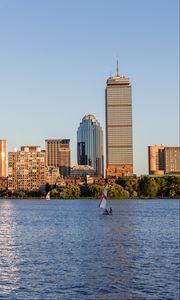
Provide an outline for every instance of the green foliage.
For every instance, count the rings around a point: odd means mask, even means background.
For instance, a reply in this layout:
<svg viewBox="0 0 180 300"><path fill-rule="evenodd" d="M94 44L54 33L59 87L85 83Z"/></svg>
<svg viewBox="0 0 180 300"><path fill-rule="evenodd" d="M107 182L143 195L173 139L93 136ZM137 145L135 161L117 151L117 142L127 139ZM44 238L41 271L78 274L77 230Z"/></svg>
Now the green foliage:
<svg viewBox="0 0 180 300"><path fill-rule="evenodd" d="M46 182L45 186L45 190L46 194L51 190L51 187L48 182L47 184Z"/></svg>
<svg viewBox="0 0 180 300"><path fill-rule="evenodd" d="M117 199L125 198L129 198L129 192L126 190L121 186L117 184L112 184L114 185L110 185L108 191L108 197L112 199L114 198Z"/></svg>
<svg viewBox="0 0 180 300"><path fill-rule="evenodd" d="M59 198L59 193L56 189L52 189L50 192L50 197L55 199L58 198Z"/></svg>
<svg viewBox="0 0 180 300"><path fill-rule="evenodd" d="M126 177L121 177L123 178L118 178L116 181L117 184L122 186L125 190L129 192L130 199L131 198L137 198L138 196L138 182L136 178Z"/></svg>
<svg viewBox="0 0 180 300"><path fill-rule="evenodd" d="M80 186L80 197L84 198L88 197L92 197L92 192L89 185L88 184L84 184Z"/></svg>
<svg viewBox="0 0 180 300"><path fill-rule="evenodd" d="M169 198L180 198L180 177L178 176L164 176L162 177L157 177L155 178L156 182L159 184L159 188L158 195L156 196L164 198L166 197Z"/></svg>
<svg viewBox="0 0 180 300"><path fill-rule="evenodd" d="M26 193L23 191L16 191L13 193L13 197L22 199L25 198L26 198Z"/></svg>
<svg viewBox="0 0 180 300"><path fill-rule="evenodd" d="M137 191L133 190L131 193L130 198L134 199L139 197L138 196L138 195Z"/></svg>
<svg viewBox="0 0 180 300"><path fill-rule="evenodd" d="M103 185L91 185L90 187L90 191L91 197L95 198L96 199L100 198L102 194L104 187Z"/></svg>
<svg viewBox="0 0 180 300"><path fill-rule="evenodd" d="M128 177L118 178L115 184L108 184L108 198L115 199L119 199L123 198L125 199L130 198L134 199L139 197L146 198L180 198L180 176L164 176L158 177L146 176L142 176L139 178L132 178ZM92 185L93 184L88 185L87 183L79 186L74 185L57 188L54 185L53 189L47 184L43 192L43 196L45 196L45 190L48 191L50 190L51 198L60 199L71 199L88 198L92 198L99 199L101 196L105 185L100 184ZM34 197L38 198L42 196L42 190L30 191L10 191L6 190L4 191L0 191L0 198L17 198Z"/></svg>
<svg viewBox="0 0 180 300"><path fill-rule="evenodd" d="M159 185L156 181L155 178L148 176L142 176L139 180L140 195L143 196L150 198L154 198L158 196L157 195L159 190Z"/></svg>
<svg viewBox="0 0 180 300"><path fill-rule="evenodd" d="M72 186L65 187L59 194L59 198L64 199L79 199L80 197L80 188L76 185L70 185Z"/></svg>

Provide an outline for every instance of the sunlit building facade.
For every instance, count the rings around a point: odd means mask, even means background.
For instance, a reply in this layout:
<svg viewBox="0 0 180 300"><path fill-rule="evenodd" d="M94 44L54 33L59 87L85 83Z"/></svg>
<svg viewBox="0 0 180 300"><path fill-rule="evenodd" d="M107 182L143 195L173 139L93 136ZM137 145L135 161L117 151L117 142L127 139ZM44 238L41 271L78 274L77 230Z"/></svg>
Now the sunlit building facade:
<svg viewBox="0 0 180 300"><path fill-rule="evenodd" d="M7 155L8 157L7 152L7 140L0 140L0 177L7 177L7 160L8 162Z"/></svg>
<svg viewBox="0 0 180 300"><path fill-rule="evenodd" d="M71 157L70 143L70 139L47 139L45 140L46 156L46 166L50 166L59 167L61 177L62 176L68 176L70 175Z"/></svg>
<svg viewBox="0 0 180 300"><path fill-rule="evenodd" d="M46 183L48 183L50 185L55 185L60 175L59 169L58 167L48 166L46 168Z"/></svg>
<svg viewBox="0 0 180 300"><path fill-rule="evenodd" d="M94 176L95 174L95 170L92 166L86 165L75 165L71 167L71 177L84 177L88 175Z"/></svg>
<svg viewBox="0 0 180 300"><path fill-rule="evenodd" d="M171 147L162 145L160 146L154 145L156 146L148 146L148 154L149 170L149 174L152 175L176 174L180 174L180 147Z"/></svg>
<svg viewBox="0 0 180 300"><path fill-rule="evenodd" d="M45 151L41 151L41 148L38 146L23 146L20 150L16 150L8 153L8 190L18 190L28 191L37 190L46 183L45 178Z"/></svg>
<svg viewBox="0 0 180 300"><path fill-rule="evenodd" d="M88 165L94 168L95 169L95 173L96 175L104 177L104 165L103 144L103 131L101 126L97 119L96 119L94 115L89 114L84 116L77 131L77 159L78 165Z"/></svg>
<svg viewBox="0 0 180 300"><path fill-rule="evenodd" d="M132 94L130 82L128 77L120 76L118 73L118 65L117 68L117 76L109 77L107 80L105 95L105 101L106 123L106 172L107 176L129 176L133 175L133 147L132 124Z"/></svg>

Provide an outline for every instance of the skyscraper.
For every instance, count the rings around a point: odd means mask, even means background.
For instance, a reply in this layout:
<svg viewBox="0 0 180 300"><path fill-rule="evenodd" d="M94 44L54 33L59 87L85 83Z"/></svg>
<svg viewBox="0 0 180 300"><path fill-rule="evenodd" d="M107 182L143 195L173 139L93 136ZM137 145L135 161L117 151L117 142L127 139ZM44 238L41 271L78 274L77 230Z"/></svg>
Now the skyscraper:
<svg viewBox="0 0 180 300"><path fill-rule="evenodd" d="M5 140L0 140L0 177L7 177L7 141Z"/></svg>
<svg viewBox="0 0 180 300"><path fill-rule="evenodd" d="M77 131L77 160L79 165L88 165L93 167L96 171L96 175L100 176L104 176L104 165L103 144L103 131L101 126L97 119L96 119L94 115L89 114L84 116Z"/></svg>
<svg viewBox="0 0 180 300"><path fill-rule="evenodd" d="M117 76L109 77L107 81L105 96L106 128L106 168L107 176L129 176L133 174L133 149L132 126L132 102L131 87L130 82L128 77L120 76L118 70L118 62L117 65Z"/></svg>
<svg viewBox="0 0 180 300"><path fill-rule="evenodd" d="M46 166L50 166L59 167L60 171L60 175L65 176L69 176L70 174L70 140L68 139L47 139L46 141L45 139L46 155Z"/></svg>

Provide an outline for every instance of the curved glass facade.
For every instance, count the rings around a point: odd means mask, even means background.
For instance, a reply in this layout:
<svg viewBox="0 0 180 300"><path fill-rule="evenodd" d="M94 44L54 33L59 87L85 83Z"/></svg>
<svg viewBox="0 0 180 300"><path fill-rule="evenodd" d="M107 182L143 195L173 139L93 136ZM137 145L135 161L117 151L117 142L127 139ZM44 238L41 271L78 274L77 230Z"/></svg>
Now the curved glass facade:
<svg viewBox="0 0 180 300"><path fill-rule="evenodd" d="M96 171L96 175L99 176L104 176L104 165L103 144L103 132L102 128L97 120L94 115L89 114L84 116L77 131L77 160L79 165L88 165L93 167Z"/></svg>

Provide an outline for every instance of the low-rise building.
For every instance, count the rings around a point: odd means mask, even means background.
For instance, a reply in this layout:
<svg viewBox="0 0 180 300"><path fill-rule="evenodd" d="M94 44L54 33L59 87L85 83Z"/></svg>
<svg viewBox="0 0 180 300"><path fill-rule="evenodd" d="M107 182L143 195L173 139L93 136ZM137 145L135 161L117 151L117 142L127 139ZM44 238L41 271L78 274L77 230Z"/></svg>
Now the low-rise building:
<svg viewBox="0 0 180 300"><path fill-rule="evenodd" d="M55 185L60 175L59 169L58 167L48 166L46 168L46 183L48 183L50 185Z"/></svg>
<svg viewBox="0 0 180 300"><path fill-rule="evenodd" d="M95 170L92 166L86 165L74 165L71 169L70 176L73 177L86 177L87 175L94 176L96 171Z"/></svg>

